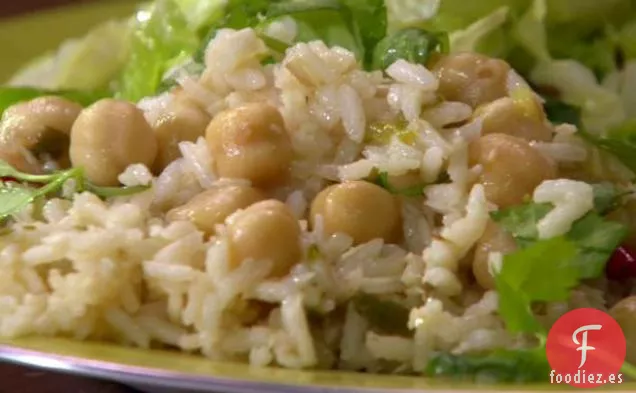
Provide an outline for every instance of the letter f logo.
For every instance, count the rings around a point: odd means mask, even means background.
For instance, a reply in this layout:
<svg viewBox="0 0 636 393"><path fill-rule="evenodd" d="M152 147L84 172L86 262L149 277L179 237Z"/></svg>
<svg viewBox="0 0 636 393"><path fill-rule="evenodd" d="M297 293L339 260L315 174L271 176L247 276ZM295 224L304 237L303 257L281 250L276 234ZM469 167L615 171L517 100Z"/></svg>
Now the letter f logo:
<svg viewBox="0 0 636 393"><path fill-rule="evenodd" d="M587 351L591 350L595 350L596 348L592 346L588 346L588 331L593 330L601 330L602 325L586 325L581 327L573 332L572 339L575 344L580 345L577 349L577 351L581 351L581 362L578 368L580 369L585 363L587 359ZM582 333L582 339L580 343L577 337L579 333Z"/></svg>

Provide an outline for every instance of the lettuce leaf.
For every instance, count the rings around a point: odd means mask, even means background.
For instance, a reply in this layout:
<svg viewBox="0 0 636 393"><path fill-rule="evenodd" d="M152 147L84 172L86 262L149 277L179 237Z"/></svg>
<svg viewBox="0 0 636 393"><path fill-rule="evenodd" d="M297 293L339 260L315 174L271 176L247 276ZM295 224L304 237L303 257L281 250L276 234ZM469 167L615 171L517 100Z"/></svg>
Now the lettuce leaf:
<svg viewBox="0 0 636 393"><path fill-rule="evenodd" d="M142 9L137 13L133 24L130 57L122 73L116 97L135 102L145 97L154 95L160 86L162 79L172 60L195 51L199 42L195 34L189 27L180 9L173 0L158 0L148 9Z"/></svg>
<svg viewBox="0 0 636 393"><path fill-rule="evenodd" d="M534 0L529 8L520 19L513 30L513 34L519 44L523 47L540 62L550 61L551 57L548 48L548 41L545 26L545 21L547 14L547 9L546 0Z"/></svg>
<svg viewBox="0 0 636 393"><path fill-rule="evenodd" d="M378 43L373 52L373 57L371 65L371 69L385 70L395 62L400 59L406 60L412 63L426 65L428 61L434 53L444 52L448 52L449 46L447 34L429 32L425 30L417 28L407 28L391 33Z"/></svg>
<svg viewBox="0 0 636 393"><path fill-rule="evenodd" d="M365 65L370 66L374 47L386 35L387 25L387 11L383 0L277 0L273 1L261 0L228 0L225 6L223 17L213 22L195 57L200 62L203 58L205 49L218 30L224 28L239 29L249 27L255 28L267 43L280 44L264 34L265 26L282 17L291 17L296 21L298 30L296 42L306 42L320 39L330 46L340 46L353 52ZM275 50L279 52L286 46L276 45Z"/></svg>
<svg viewBox="0 0 636 393"><path fill-rule="evenodd" d="M128 22L115 20L99 25L89 32L85 37L66 41L54 54L42 57L27 65L9 80L8 85L15 86L26 86L54 90L104 90L108 88L110 82L117 78L128 57L129 51L129 36L130 28Z"/></svg>
<svg viewBox="0 0 636 393"><path fill-rule="evenodd" d="M589 132L596 135L602 134L606 130L620 124L626 120L626 114L620 97L615 93L601 86L591 70L579 62L572 60L554 60L538 64L531 74L531 79L535 84L550 86L557 89L560 94L560 98L564 103L581 108L581 121L584 128Z"/></svg>
<svg viewBox="0 0 636 393"><path fill-rule="evenodd" d="M450 49L454 52L476 51L479 45L484 39L494 32L501 29L508 20L510 9L506 6L496 9L492 12L471 24L464 29L454 31L450 35ZM490 53L495 51L486 51Z"/></svg>
<svg viewBox="0 0 636 393"><path fill-rule="evenodd" d="M175 0L191 29L196 32L205 34L205 29L213 22L223 17L224 7L226 0Z"/></svg>

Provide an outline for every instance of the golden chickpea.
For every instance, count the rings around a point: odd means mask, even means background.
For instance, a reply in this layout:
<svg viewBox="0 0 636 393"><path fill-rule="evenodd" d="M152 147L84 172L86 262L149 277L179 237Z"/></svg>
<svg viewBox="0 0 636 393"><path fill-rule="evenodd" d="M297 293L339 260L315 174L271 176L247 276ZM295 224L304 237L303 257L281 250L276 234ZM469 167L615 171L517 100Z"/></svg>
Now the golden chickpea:
<svg viewBox="0 0 636 393"><path fill-rule="evenodd" d="M58 161L62 164L68 164L69 135L73 124L83 109L80 105L60 97L50 96L35 98L30 101L17 104L9 108L4 112L0 126L0 144L5 145L9 149L18 150L23 149L40 159L42 154Z"/></svg>
<svg viewBox="0 0 636 393"><path fill-rule="evenodd" d="M154 129L158 144L158 152L153 167L154 173L159 173L171 163L180 157L179 143L185 141L193 142L205 135L205 131L211 119L207 113L182 99L177 99L171 112L159 119Z"/></svg>
<svg viewBox="0 0 636 393"><path fill-rule="evenodd" d="M462 102L475 108L483 104L490 102L507 95L507 80L510 67L505 61L488 57L480 54L467 52L447 55L442 57L435 63L433 70L440 80L439 92L446 100Z"/></svg>
<svg viewBox="0 0 636 393"><path fill-rule="evenodd" d="M489 256L491 252L498 252L503 254L507 254L516 250L516 244L514 238L510 234L495 223L491 221L488 224L484 233L475 246L472 267L473 273L478 284L483 288L487 290L495 289L495 282L493 277L490 272L489 265Z"/></svg>
<svg viewBox="0 0 636 393"><path fill-rule="evenodd" d="M502 134L490 134L480 138L472 143L469 148L470 161L472 165L481 165L482 169L479 180L483 185L486 196L489 201L496 204L500 208L505 208L523 203L525 197L531 195L535 188L544 181L556 177L556 166L551 160L529 145L527 141L510 135Z"/></svg>
<svg viewBox="0 0 636 393"><path fill-rule="evenodd" d="M302 254L300 240L301 230L299 224L292 211L283 203L276 200L266 200L254 204L230 219L228 225L230 252L230 265L235 268L247 259L260 260L271 260L273 264L272 276L277 277L286 275L293 266L300 261Z"/></svg>
<svg viewBox="0 0 636 393"><path fill-rule="evenodd" d="M258 190L252 187L243 185L229 185L222 187L214 188L201 193L197 195L184 205L171 210L167 215L167 219L171 221L188 220L194 223L198 228L209 236L214 234L216 225L224 222L226 218L239 209L244 209L261 200L265 199L265 196Z"/></svg>
<svg viewBox="0 0 636 393"><path fill-rule="evenodd" d="M352 237L355 244L362 244L377 238L381 238L388 242L394 242L399 239L401 232L401 216L398 201L394 196L384 189L374 184L363 181L351 181L334 185L327 188L317 195L312 203L310 215L311 224L315 225L316 216L321 215L325 233L329 235L336 233L343 233Z"/></svg>
<svg viewBox="0 0 636 393"><path fill-rule="evenodd" d="M415 187L421 186L423 183L423 179L418 171L413 171L400 175L389 175L387 180L390 185L395 189L399 190L403 190Z"/></svg>
<svg viewBox="0 0 636 393"><path fill-rule="evenodd" d="M627 343L627 349L626 360L632 363L636 362L636 296L631 296L623 299L611 308L610 315L618 322L622 329Z"/></svg>
<svg viewBox="0 0 636 393"><path fill-rule="evenodd" d="M250 180L255 186L268 186L280 183L286 178L293 156L291 142L286 132L282 116L274 107L264 103L252 103L241 107L225 111L217 115L211 122L206 131L206 139L214 158L218 176L230 178L242 178Z"/></svg>
<svg viewBox="0 0 636 393"><path fill-rule="evenodd" d="M4 143L0 143L0 159L21 172L33 174L41 174L44 172L42 166L32 154L25 150L16 148L14 145L9 145Z"/></svg>
<svg viewBox="0 0 636 393"><path fill-rule="evenodd" d="M109 99L104 99L83 110L73 126L71 133L70 156L73 166L79 166L84 168L87 178L96 185L103 186L115 186L119 184L118 177L129 165L139 163L151 167L157 153L157 142L152 129L145 119L143 114L134 104L124 101Z"/></svg>
<svg viewBox="0 0 636 393"><path fill-rule="evenodd" d="M530 101L523 104L528 105L534 106L525 110L512 99L508 97L504 97L496 100L486 105L479 111L478 115L482 117L482 135L497 133L506 134L530 141L551 141L553 132L552 127L548 124L541 107L536 101Z"/></svg>

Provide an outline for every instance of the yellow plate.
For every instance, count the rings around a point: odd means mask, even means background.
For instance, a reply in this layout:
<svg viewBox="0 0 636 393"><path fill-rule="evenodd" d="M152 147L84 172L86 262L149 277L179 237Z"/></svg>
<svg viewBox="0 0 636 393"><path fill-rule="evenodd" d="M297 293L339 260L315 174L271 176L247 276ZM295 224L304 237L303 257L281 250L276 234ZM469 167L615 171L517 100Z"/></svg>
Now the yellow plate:
<svg viewBox="0 0 636 393"><path fill-rule="evenodd" d="M106 344L78 342L51 338L26 338L15 340L0 340L0 360L8 361L77 374L115 380L154 392L162 389L177 389L181 391L238 393L297 392L307 393L330 392L397 392L420 391L434 392L451 391L491 391L512 392L511 387L480 387L450 384L421 378L385 376L339 372L321 372L252 368L243 364L223 363L214 363L202 357L178 353L127 348ZM54 48L67 37L80 36L97 23L104 20L129 14L134 8L134 0L108 0L101 3L92 3L0 22L0 46L2 50L2 60L0 64L0 80L6 80L25 62ZM536 386L514 387L514 391L536 391L555 390L557 386ZM631 384L615 387L621 390L636 391L636 385Z"/></svg>

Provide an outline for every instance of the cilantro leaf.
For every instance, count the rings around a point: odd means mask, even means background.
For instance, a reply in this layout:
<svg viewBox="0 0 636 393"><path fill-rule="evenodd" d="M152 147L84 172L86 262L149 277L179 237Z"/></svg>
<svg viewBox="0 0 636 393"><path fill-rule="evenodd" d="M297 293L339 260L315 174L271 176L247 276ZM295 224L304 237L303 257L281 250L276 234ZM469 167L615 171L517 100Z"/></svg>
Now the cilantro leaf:
<svg viewBox="0 0 636 393"><path fill-rule="evenodd" d="M127 187L101 187L93 185L84 178L84 171L80 168L72 168L67 170L45 175L33 175L21 172L17 170L4 161L0 160L0 177L10 177L20 181L43 184L38 188L28 187L25 185L12 183L0 183L0 220L17 213L26 206L32 203L37 199L59 192L67 181L72 179L76 181L77 191L88 191L102 198L130 195L144 191L149 188L145 186Z"/></svg>
<svg viewBox="0 0 636 393"><path fill-rule="evenodd" d="M627 235L627 229L621 224L603 219L597 212L590 212L582 218L573 223L571 230L566 234L566 238L576 245L578 252L574 264L578 270L579 279L595 278L601 275L607 262L616 248ZM538 235L536 227L538 222L550 212L553 205L530 203L498 211L490 214L494 221L498 223L507 231L512 234L520 248L528 247L537 241ZM610 191L600 186L596 188L602 192L596 192L596 210L606 210L608 205L615 203L607 200L618 197L617 195L609 198Z"/></svg>
<svg viewBox="0 0 636 393"><path fill-rule="evenodd" d="M578 270L580 278L595 278L600 276L604 273L605 266L615 249L619 246L628 233L627 228L619 223L605 220L597 214L590 213L574 223L567 236L580 249L574 263Z"/></svg>
<svg viewBox="0 0 636 393"><path fill-rule="evenodd" d="M612 183L606 182L604 183L592 184L594 191L594 205L599 214L604 215L614 210L620 206L622 197L629 194L620 192Z"/></svg>
<svg viewBox="0 0 636 393"><path fill-rule="evenodd" d="M521 289L512 287L504 280L496 281L496 288L499 294L499 314L505 320L507 329L512 332L532 332L542 331L542 327L536 319L531 308L532 303L526 294L523 293Z"/></svg>
<svg viewBox="0 0 636 393"><path fill-rule="evenodd" d="M4 183L0 189L0 219L3 219L21 210L35 199L35 190L27 187L16 185L5 185Z"/></svg>
<svg viewBox="0 0 636 393"><path fill-rule="evenodd" d="M44 197L61 189L65 182L74 177L79 172L75 169L61 173L47 184L39 188L30 188L25 186L12 184L8 185L3 183L0 189L0 219L4 219L9 216L15 214L40 197ZM23 174L16 172L19 176Z"/></svg>
<svg viewBox="0 0 636 393"><path fill-rule="evenodd" d="M549 204L542 204L530 203L496 211L491 214L491 218L514 236L520 246L524 247L538 238L537 223L549 213L553 207Z"/></svg>
<svg viewBox="0 0 636 393"><path fill-rule="evenodd" d="M547 361L544 348L540 346L532 349L512 350L497 350L485 355L455 355L444 353L435 353L425 370L425 375L432 377L446 377L463 382L510 383L525 383L545 381L550 372L550 367Z"/></svg>
<svg viewBox="0 0 636 393"><path fill-rule="evenodd" d="M505 256L501 271L495 277L496 286L499 293L500 305L499 312L511 332L520 332L533 333L543 331L534 317L530 308L534 301L556 301L568 298L570 289L577 285L579 278L579 273L573 262L577 254L577 248L572 242L562 237L538 241L527 247Z"/></svg>
<svg viewBox="0 0 636 393"><path fill-rule="evenodd" d="M36 183L45 183L50 181L56 178L57 174L37 175L29 174L20 172L4 161L0 160L0 178L4 178L9 177L21 181Z"/></svg>

